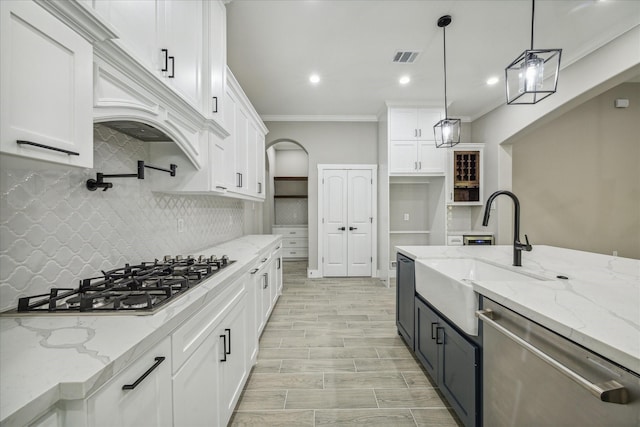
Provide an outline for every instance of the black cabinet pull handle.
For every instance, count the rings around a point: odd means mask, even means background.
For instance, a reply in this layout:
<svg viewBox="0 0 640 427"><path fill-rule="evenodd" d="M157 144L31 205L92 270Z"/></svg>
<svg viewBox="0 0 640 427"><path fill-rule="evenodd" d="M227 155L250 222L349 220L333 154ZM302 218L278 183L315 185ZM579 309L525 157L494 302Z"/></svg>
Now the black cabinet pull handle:
<svg viewBox="0 0 640 427"><path fill-rule="evenodd" d="M226 362L227 361L227 357L226 357L228 353L226 352L227 344L227 338L226 334L220 335L220 338L224 339L223 340L223 348L224 346L223 353L223 358L219 360L222 362Z"/></svg>
<svg viewBox="0 0 640 427"><path fill-rule="evenodd" d="M443 338L441 342L440 340L440 336L439 332L440 330L444 331L444 327L442 327L438 326L437 328L436 326L436 344L444 344L444 340Z"/></svg>
<svg viewBox="0 0 640 427"><path fill-rule="evenodd" d="M163 72L169 71L168 70L168 49L161 49L162 54L163 52L164 58L164 67L160 70Z"/></svg>
<svg viewBox="0 0 640 427"><path fill-rule="evenodd" d="M231 353L231 330L229 329L225 329L225 331L228 335L228 352L225 347L225 353L228 355L232 354Z"/></svg>
<svg viewBox="0 0 640 427"><path fill-rule="evenodd" d="M213 97L212 98L212 112L214 113L218 113L218 98L219 97L215 96Z"/></svg>
<svg viewBox="0 0 640 427"><path fill-rule="evenodd" d="M250 274L254 274L259 270L258 268L254 268L254 269L250 271Z"/></svg>
<svg viewBox="0 0 640 427"><path fill-rule="evenodd" d="M435 322L432 322L431 325L431 337L432 339L436 339L436 332L434 328L434 326L436 326L439 324Z"/></svg>
<svg viewBox="0 0 640 427"><path fill-rule="evenodd" d="M174 78L175 76L175 60L174 56L169 56L168 58L171 62L171 74L167 77L170 78Z"/></svg>
<svg viewBox="0 0 640 427"><path fill-rule="evenodd" d="M122 389L125 390L130 390L134 389L153 371L165 360L165 357L156 357L155 360L156 361L154 365L150 368L132 384L129 384L123 385Z"/></svg>
<svg viewBox="0 0 640 427"><path fill-rule="evenodd" d="M263 283L263 289L267 289L268 287L268 273L264 273L263 276L264 285Z"/></svg>
<svg viewBox="0 0 640 427"><path fill-rule="evenodd" d="M22 145L29 145L54 151L60 152L64 153L68 155L74 155L78 156L81 155L77 152L67 150L42 144L37 143L28 141L20 140L16 140L17 144Z"/></svg>
<svg viewBox="0 0 640 427"><path fill-rule="evenodd" d="M242 188L242 173L236 173L237 179L236 187Z"/></svg>
<svg viewBox="0 0 640 427"><path fill-rule="evenodd" d="M338 227L338 230L343 231L347 230L346 229L346 227Z"/></svg>
<svg viewBox="0 0 640 427"><path fill-rule="evenodd" d="M357 230L357 227L354 227L350 226L349 229L350 231Z"/></svg>

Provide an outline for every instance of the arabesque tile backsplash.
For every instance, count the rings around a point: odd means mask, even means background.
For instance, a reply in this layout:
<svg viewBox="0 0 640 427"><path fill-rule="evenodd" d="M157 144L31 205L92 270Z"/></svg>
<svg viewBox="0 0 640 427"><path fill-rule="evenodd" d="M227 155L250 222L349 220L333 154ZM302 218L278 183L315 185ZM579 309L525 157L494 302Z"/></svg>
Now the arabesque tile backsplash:
<svg viewBox="0 0 640 427"><path fill-rule="evenodd" d="M107 191L88 191L85 186L86 179L95 178L96 173L135 173L138 159L148 161L150 145L100 125L94 125L94 169L42 170L31 170L4 168L0 171L0 311L15 307L19 297L47 292L50 287L75 287L80 279L99 275L100 271L115 268L124 264L151 260L170 254L198 254L199 250L243 235L243 203L239 200L213 196L195 195L175 195L151 192L151 181L157 172L146 172L146 180L128 179L113 179L113 188ZM177 219L184 219L184 231L178 234Z"/></svg>

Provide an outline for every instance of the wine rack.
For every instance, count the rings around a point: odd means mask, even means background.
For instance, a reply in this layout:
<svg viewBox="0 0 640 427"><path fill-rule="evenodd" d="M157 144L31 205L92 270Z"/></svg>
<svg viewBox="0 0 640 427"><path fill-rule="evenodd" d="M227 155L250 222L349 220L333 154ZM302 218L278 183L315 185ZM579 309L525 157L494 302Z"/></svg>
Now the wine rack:
<svg viewBox="0 0 640 427"><path fill-rule="evenodd" d="M455 151L453 161L454 162L453 169L454 178L453 187L453 202L480 202L480 151Z"/></svg>

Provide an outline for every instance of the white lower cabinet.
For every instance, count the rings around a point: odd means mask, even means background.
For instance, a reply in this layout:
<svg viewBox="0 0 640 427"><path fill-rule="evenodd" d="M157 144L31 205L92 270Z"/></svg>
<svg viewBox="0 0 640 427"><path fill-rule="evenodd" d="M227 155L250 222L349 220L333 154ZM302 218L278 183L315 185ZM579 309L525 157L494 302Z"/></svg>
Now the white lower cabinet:
<svg viewBox="0 0 640 427"><path fill-rule="evenodd" d="M242 390L248 374L247 341L247 320L246 311L247 293L245 287L246 276L242 276L217 298L177 329L172 336L174 360L173 397L174 426L225 426L228 422Z"/></svg>
<svg viewBox="0 0 640 427"><path fill-rule="evenodd" d="M162 426L173 426L172 407L171 360L171 339L167 337L113 378L87 400L87 426L102 426L137 427L145 425Z"/></svg>
<svg viewBox="0 0 640 427"><path fill-rule="evenodd" d="M220 351L220 340L212 333L201 345L173 377L173 396L174 418L173 422L175 426L209 426L214 425L218 415L217 407L213 403L218 401L218 359Z"/></svg>
<svg viewBox="0 0 640 427"><path fill-rule="evenodd" d="M160 342L144 353L85 399L59 401L24 425L31 427L54 427L99 426L136 427L143 426L208 427L227 426L245 385L251 368L257 359L258 339L282 290L281 241L263 249L252 270L246 271L230 284L222 285L220 293L182 323Z"/></svg>
<svg viewBox="0 0 640 427"><path fill-rule="evenodd" d="M248 375L247 344L247 319L246 315L247 305L246 293L243 293L242 297L234 303L221 323L216 335L222 340L220 351L219 366L219 382L218 405L220 420L219 426L226 426L230 419L241 394Z"/></svg>

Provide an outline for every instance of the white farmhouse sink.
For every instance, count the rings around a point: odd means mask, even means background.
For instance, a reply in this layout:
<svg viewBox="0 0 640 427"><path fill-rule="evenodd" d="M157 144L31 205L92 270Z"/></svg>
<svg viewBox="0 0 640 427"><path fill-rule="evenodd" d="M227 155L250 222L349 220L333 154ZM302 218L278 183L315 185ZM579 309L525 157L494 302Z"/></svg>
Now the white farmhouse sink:
<svg viewBox="0 0 640 427"><path fill-rule="evenodd" d="M525 272L519 272L509 268L493 264L472 258L436 258L432 259L417 259L415 263L416 291L425 299L469 335L478 335L478 322L474 312L479 309L479 301L478 294L473 290L472 281L495 281L528 282L548 279Z"/></svg>

